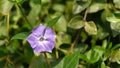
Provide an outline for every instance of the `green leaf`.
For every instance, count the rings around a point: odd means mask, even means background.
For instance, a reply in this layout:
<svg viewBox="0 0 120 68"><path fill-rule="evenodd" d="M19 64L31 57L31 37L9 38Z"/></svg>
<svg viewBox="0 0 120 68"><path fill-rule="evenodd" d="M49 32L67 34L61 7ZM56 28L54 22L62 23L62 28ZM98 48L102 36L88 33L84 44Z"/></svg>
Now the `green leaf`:
<svg viewBox="0 0 120 68"><path fill-rule="evenodd" d="M100 68L111 68L107 66L106 66L104 62L103 63L102 61L101 66Z"/></svg>
<svg viewBox="0 0 120 68"><path fill-rule="evenodd" d="M61 32L57 34L57 42L56 40L57 44L56 42L56 48L59 48L61 44L64 44L62 43L66 44L70 44L71 42L71 36L62 32Z"/></svg>
<svg viewBox="0 0 120 68"><path fill-rule="evenodd" d="M1 22L0 20L0 36L7 36L7 23L3 20L5 20L4 18Z"/></svg>
<svg viewBox="0 0 120 68"><path fill-rule="evenodd" d="M91 22L85 22L85 27L84 27L86 32L91 35L96 35L97 33L97 28L93 21L89 21Z"/></svg>
<svg viewBox="0 0 120 68"><path fill-rule="evenodd" d="M30 64L30 62L31 62L34 55L33 50L30 45L25 45L24 54L24 58L26 62Z"/></svg>
<svg viewBox="0 0 120 68"><path fill-rule="evenodd" d="M75 14L79 13L84 10L90 5L92 0L74 0L73 9L73 13Z"/></svg>
<svg viewBox="0 0 120 68"><path fill-rule="evenodd" d="M37 10L40 9L41 9L41 8L40 4L35 4L37 3L32 1L34 0L30 1L30 4L31 10L28 16L28 19L31 24L34 25L36 24L37 20L36 20L41 10ZM36 1L37 0L35 0L35 1Z"/></svg>
<svg viewBox="0 0 120 68"><path fill-rule="evenodd" d="M54 67L55 68L77 68L77 66L79 59L79 51L77 52L72 53L74 54L69 55L62 59L62 60L59 64Z"/></svg>
<svg viewBox="0 0 120 68"><path fill-rule="evenodd" d="M94 63L98 61L102 56L105 50L105 49L99 46L97 46L87 52L86 54L88 61L86 62L90 63Z"/></svg>
<svg viewBox="0 0 120 68"><path fill-rule="evenodd" d="M119 5L120 7L120 0L113 0L114 3L116 8L120 8Z"/></svg>
<svg viewBox="0 0 120 68"><path fill-rule="evenodd" d="M47 27L51 27L56 24L60 17L59 15L58 17L56 17L50 20L45 24Z"/></svg>
<svg viewBox="0 0 120 68"><path fill-rule="evenodd" d="M102 12L101 17L102 21L105 22L107 21L106 18L109 17L113 16L113 13L108 9L106 9Z"/></svg>
<svg viewBox="0 0 120 68"><path fill-rule="evenodd" d="M119 49L112 51L110 55L110 59L108 59L112 62L118 62L116 63L120 64L120 49Z"/></svg>
<svg viewBox="0 0 120 68"><path fill-rule="evenodd" d="M89 61L86 55L82 54L80 54L79 57L81 59L88 62Z"/></svg>
<svg viewBox="0 0 120 68"><path fill-rule="evenodd" d="M54 26L54 28L57 32L58 31L66 32L67 28L67 22L64 16L61 16L58 21Z"/></svg>
<svg viewBox="0 0 120 68"><path fill-rule="evenodd" d="M79 29L83 27L85 23L85 21L81 20L81 16L77 16L73 18L72 18L68 25L69 27L75 29Z"/></svg>
<svg viewBox="0 0 120 68"><path fill-rule="evenodd" d="M120 48L120 44L116 44L118 45L114 45L114 48L113 46L111 50L114 50Z"/></svg>
<svg viewBox="0 0 120 68"><path fill-rule="evenodd" d="M100 10L104 9L104 8L106 4L100 3L95 3L91 5L89 11L87 12L91 13L94 13L99 11Z"/></svg>
<svg viewBox="0 0 120 68"><path fill-rule="evenodd" d="M33 57L33 58L30 64L29 68L47 68L47 64L44 56L40 55L41 56L37 56Z"/></svg>
<svg viewBox="0 0 120 68"><path fill-rule="evenodd" d="M0 0L0 13L4 14L2 15L7 15L10 11L13 5L14 4L7 0Z"/></svg>
<svg viewBox="0 0 120 68"><path fill-rule="evenodd" d="M11 38L11 40L18 39L26 39L28 37L29 33L25 32L21 33L19 33L15 35Z"/></svg>
<svg viewBox="0 0 120 68"><path fill-rule="evenodd" d="M113 37L117 36L120 32L120 19L115 17L116 16L111 16L113 17L108 17L106 18L109 23L110 21L110 26L112 30L113 36Z"/></svg>
<svg viewBox="0 0 120 68"><path fill-rule="evenodd" d="M25 0L10 0L8 1L15 2L22 4Z"/></svg>

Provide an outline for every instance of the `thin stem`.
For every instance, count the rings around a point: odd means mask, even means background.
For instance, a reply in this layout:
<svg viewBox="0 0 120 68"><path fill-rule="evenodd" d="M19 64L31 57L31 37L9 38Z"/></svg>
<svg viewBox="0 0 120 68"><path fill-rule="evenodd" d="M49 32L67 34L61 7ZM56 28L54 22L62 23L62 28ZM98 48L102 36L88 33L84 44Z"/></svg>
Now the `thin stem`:
<svg viewBox="0 0 120 68"><path fill-rule="evenodd" d="M80 32L80 30L79 30L76 37L71 46L71 52L72 52L79 38Z"/></svg>
<svg viewBox="0 0 120 68"><path fill-rule="evenodd" d="M56 54L56 58L59 59L59 56L58 49L56 49L55 54Z"/></svg>
<svg viewBox="0 0 120 68"><path fill-rule="evenodd" d="M48 64L48 68L51 68L50 63L48 60L47 53L44 53L47 64Z"/></svg>
<svg viewBox="0 0 120 68"><path fill-rule="evenodd" d="M7 27L7 39L9 39L9 12L6 17Z"/></svg>
<svg viewBox="0 0 120 68"><path fill-rule="evenodd" d="M88 10L88 8L87 8L84 14L83 20L86 21Z"/></svg>
<svg viewBox="0 0 120 68"><path fill-rule="evenodd" d="M24 12L21 6L16 2L17 7L19 8L21 12L24 17L25 20L31 28L32 29L33 28L29 21L28 20L25 14L24 13Z"/></svg>

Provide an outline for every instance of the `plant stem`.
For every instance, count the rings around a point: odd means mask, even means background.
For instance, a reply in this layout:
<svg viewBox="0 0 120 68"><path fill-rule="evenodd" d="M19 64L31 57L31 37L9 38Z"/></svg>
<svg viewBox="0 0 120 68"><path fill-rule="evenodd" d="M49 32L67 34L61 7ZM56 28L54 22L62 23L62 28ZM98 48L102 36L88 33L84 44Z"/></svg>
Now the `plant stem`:
<svg viewBox="0 0 120 68"><path fill-rule="evenodd" d="M48 68L51 68L50 63L47 56L47 53L44 53L46 61L48 65Z"/></svg>
<svg viewBox="0 0 120 68"><path fill-rule="evenodd" d="M32 29L33 29L32 25L31 25L26 16L24 13L24 12L21 6L16 2L17 7L19 8L21 12L24 17L25 20L31 28Z"/></svg>
<svg viewBox="0 0 120 68"><path fill-rule="evenodd" d="M75 47L76 44L78 39L79 39L80 31L79 29L77 35L75 39L71 45L71 52L72 52L74 47Z"/></svg>
<svg viewBox="0 0 120 68"><path fill-rule="evenodd" d="M86 21L88 10L88 8L87 8L84 14L83 20Z"/></svg>
<svg viewBox="0 0 120 68"><path fill-rule="evenodd" d="M6 17L7 27L7 39L9 39L9 12Z"/></svg>

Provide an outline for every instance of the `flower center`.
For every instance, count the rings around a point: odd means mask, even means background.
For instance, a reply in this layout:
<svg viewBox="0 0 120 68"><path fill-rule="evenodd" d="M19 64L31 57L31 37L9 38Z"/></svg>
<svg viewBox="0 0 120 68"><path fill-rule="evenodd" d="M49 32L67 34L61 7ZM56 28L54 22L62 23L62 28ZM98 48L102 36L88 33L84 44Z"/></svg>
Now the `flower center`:
<svg viewBox="0 0 120 68"><path fill-rule="evenodd" d="M39 40L40 41L44 41L46 39L44 37L40 37Z"/></svg>

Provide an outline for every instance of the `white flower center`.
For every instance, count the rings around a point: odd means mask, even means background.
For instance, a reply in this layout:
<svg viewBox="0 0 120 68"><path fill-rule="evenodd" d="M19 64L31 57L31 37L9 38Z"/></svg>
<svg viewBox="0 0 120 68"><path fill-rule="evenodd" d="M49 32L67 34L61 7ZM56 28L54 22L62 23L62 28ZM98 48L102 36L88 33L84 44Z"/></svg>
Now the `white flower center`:
<svg viewBox="0 0 120 68"><path fill-rule="evenodd" d="M43 36L41 36L40 38L39 36L39 41L41 41L41 42L46 40L47 39Z"/></svg>
<svg viewBox="0 0 120 68"><path fill-rule="evenodd" d="M40 37L39 40L40 41L44 41L46 39L44 37Z"/></svg>

